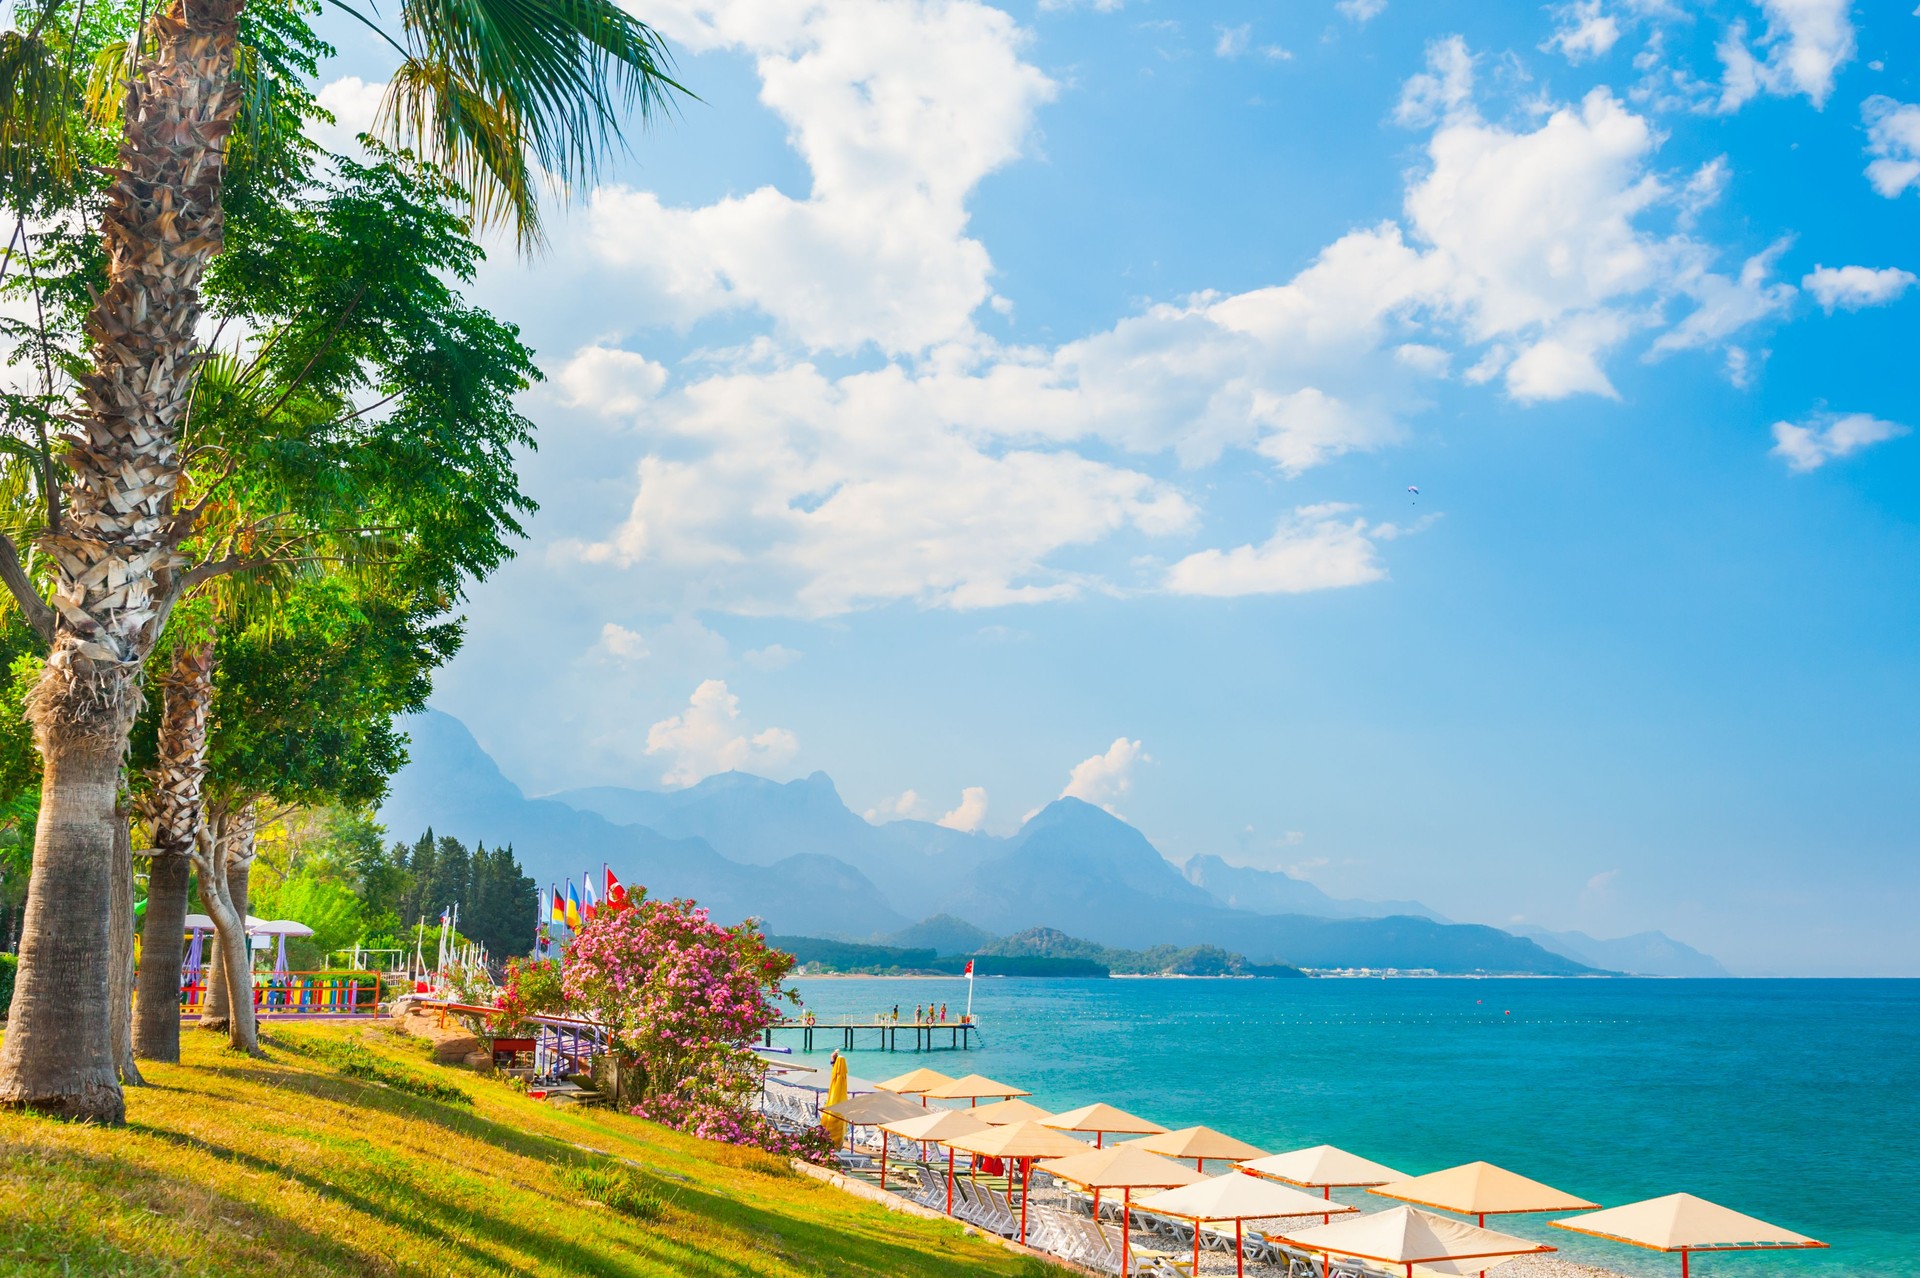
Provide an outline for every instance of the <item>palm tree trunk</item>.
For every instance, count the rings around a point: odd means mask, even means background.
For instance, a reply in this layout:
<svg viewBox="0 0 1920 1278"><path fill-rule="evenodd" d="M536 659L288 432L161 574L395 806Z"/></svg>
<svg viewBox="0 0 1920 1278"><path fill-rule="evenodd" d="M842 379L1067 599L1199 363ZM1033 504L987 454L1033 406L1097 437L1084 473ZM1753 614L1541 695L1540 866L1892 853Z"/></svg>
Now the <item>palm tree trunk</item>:
<svg viewBox="0 0 1920 1278"><path fill-rule="evenodd" d="M252 839L250 831L246 839L246 862L237 864L229 857L225 872L226 897L237 920L234 927L241 953L247 954L246 979L243 984L249 995L241 1001L251 1004L251 955L247 945L245 922L249 906L250 866L252 857ZM224 964L214 964L198 1028L215 1031L232 1031L231 989ZM216 946L224 942L223 925L219 916L208 911L216 924L213 939Z"/></svg>
<svg viewBox="0 0 1920 1278"><path fill-rule="evenodd" d="M179 992L183 957L182 946L190 883L190 861L195 829L203 818L208 718L212 699L214 644L211 639L176 647L163 682L163 710L158 732L156 765L146 772L147 792L142 809L153 838L134 1034L135 1056L173 1062L179 1061Z"/></svg>
<svg viewBox="0 0 1920 1278"><path fill-rule="evenodd" d="M0 1043L0 1105L29 1107L62 1116L119 1123L125 1115L109 1034L109 897L120 760L119 743L101 734L76 733L43 743L43 794L15 987L4 1043Z"/></svg>
<svg viewBox="0 0 1920 1278"><path fill-rule="evenodd" d="M116 811L114 850L109 916L110 936L109 953L110 1045L117 1075L124 1086L144 1086L144 1081L133 1058L131 1014L134 973L134 934L131 830L128 813L123 806Z"/></svg>
<svg viewBox="0 0 1920 1278"><path fill-rule="evenodd" d="M225 147L240 96L232 83L240 0L177 0L148 26L149 51L127 86L121 143L101 227L107 278L87 321L93 364L84 375L66 461L71 474L64 517L42 540L57 567L52 648L29 707L44 761L43 796L12 1023L0 1054L0 1105L27 1105L118 1122L125 1113L111 1057L107 960L108 896L114 837L113 791L139 697L140 667L159 637L182 560L176 548L188 530L173 501L182 472L177 433L197 358L198 289L207 261L223 244L222 188Z"/></svg>

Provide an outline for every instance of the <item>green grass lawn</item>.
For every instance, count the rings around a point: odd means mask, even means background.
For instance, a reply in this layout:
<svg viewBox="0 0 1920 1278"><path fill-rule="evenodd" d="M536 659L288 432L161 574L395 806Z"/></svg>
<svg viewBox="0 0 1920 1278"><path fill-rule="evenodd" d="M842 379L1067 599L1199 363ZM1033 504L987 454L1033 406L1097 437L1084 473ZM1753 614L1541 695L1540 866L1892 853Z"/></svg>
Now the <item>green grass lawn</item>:
<svg viewBox="0 0 1920 1278"><path fill-rule="evenodd" d="M361 1027L298 1025L265 1029L266 1060L231 1054L216 1035L187 1030L180 1066L142 1065L151 1086L128 1090L125 1128L78 1125L0 1110L0 1275L249 1275L260 1278L347 1274L762 1276L1044 1275L1062 1273L963 1233L960 1226L892 1213L798 1174L784 1162L754 1151L695 1140L628 1116L546 1106L501 1083L427 1062L415 1040ZM455 1083L472 1102L405 1091L429 1083ZM624 1210L587 1199L623 1201Z"/></svg>

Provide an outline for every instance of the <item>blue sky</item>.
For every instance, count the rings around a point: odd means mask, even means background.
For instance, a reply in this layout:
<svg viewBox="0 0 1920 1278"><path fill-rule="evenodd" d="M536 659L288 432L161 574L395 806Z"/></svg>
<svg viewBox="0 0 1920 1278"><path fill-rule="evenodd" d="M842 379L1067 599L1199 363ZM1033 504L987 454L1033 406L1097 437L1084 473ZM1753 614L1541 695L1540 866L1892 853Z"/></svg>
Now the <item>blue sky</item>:
<svg viewBox="0 0 1920 1278"><path fill-rule="evenodd" d="M470 641L435 695L533 793L587 783L678 786L731 765L779 777L826 769L854 809L1005 831L1063 790L1110 805L1178 860L1200 851L1305 875L1337 895L1416 897L1458 919L1618 934L1659 927L1750 973L1919 974L1920 662L1920 443L1912 361L1920 155L1920 19L1903 4L1594 0L1547 6L1356 0L1303 3L676 0L635 6L672 41L684 81L701 96L550 222L551 252L530 263L497 253L480 294L523 326L552 380L528 400L543 437L527 475L544 509L519 560L473 594ZM323 96L349 128L368 119L387 69L372 41L344 28Z"/></svg>

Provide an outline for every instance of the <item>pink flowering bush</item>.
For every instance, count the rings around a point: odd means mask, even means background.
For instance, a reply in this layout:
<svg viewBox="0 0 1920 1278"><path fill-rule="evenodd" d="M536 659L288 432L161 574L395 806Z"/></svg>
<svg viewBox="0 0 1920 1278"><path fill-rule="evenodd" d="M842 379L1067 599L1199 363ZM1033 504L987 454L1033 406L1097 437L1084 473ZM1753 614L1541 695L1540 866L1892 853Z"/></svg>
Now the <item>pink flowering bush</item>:
<svg viewBox="0 0 1920 1278"><path fill-rule="evenodd" d="M574 938L567 949L561 983L569 1009L605 1023L625 1065L637 1072L640 1101L632 1112L697 1136L806 1157L822 1158L831 1150L826 1135L782 1133L753 1109L750 1101L762 1082L764 1064L750 1048L765 1029L782 1019L777 1000L798 1000L780 984L794 966L793 957L770 948L751 922L723 928L691 901L640 899L629 909L599 912Z"/></svg>

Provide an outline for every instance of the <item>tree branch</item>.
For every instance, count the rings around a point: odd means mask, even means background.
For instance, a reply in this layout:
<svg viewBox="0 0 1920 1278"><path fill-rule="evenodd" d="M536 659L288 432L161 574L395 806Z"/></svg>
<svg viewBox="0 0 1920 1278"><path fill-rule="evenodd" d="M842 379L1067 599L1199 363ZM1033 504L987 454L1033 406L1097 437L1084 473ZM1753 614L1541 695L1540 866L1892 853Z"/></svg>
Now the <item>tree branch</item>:
<svg viewBox="0 0 1920 1278"><path fill-rule="evenodd" d="M27 622L43 641L52 643L55 627L55 614L41 597L24 569L17 547L10 536L0 531L0 578L13 596Z"/></svg>

